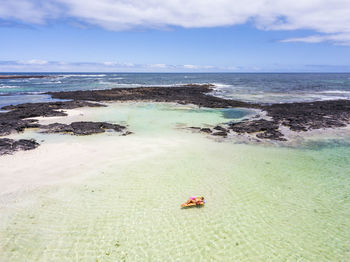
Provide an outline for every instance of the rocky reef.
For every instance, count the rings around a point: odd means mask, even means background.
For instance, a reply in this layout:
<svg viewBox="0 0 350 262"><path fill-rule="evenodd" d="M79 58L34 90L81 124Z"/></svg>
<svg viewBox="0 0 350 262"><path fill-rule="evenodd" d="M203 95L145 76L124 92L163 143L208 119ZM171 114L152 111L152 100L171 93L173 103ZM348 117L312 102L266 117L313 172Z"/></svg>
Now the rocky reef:
<svg viewBox="0 0 350 262"><path fill-rule="evenodd" d="M57 99L69 99L83 101L142 101L165 102L173 102L181 104L192 104L204 107L215 108L244 107L248 108L255 107L256 105L240 101L228 100L208 95L212 91L213 85L209 84L205 84L201 85L196 84L168 87L150 87L128 88L117 88L105 90L74 91L64 92L56 92L46 93Z"/></svg>
<svg viewBox="0 0 350 262"><path fill-rule="evenodd" d="M54 76L44 75L0 75L0 79L20 79L37 78L45 78L52 77Z"/></svg>
<svg viewBox="0 0 350 262"><path fill-rule="evenodd" d="M55 123L47 125L43 125L39 127L44 131L41 132L46 133L66 133L76 135L89 135L94 134L103 133L107 130L111 130L117 132L123 132L123 136L124 135L127 135L131 133L129 132L124 132L126 128L127 127L116 124L112 124L104 122L89 122L86 121L82 122L74 122L70 124Z"/></svg>
<svg viewBox="0 0 350 262"><path fill-rule="evenodd" d="M13 105L2 107L3 110L9 110L6 112L0 113L0 136L8 135L14 132L20 132L27 128L36 128L40 127L36 120L26 118L30 118L37 117L44 116L42 117L59 116L67 116L62 110L67 109L72 109L82 107L99 107L104 106L101 104L82 101L65 101L63 102L37 103L29 103L17 105L13 106Z"/></svg>
<svg viewBox="0 0 350 262"><path fill-rule="evenodd" d="M245 133L252 134L256 133L256 137L262 139L269 139L283 141L287 140L283 137L283 135L279 130L279 123L276 121L271 121L264 119L259 119L257 120L248 120L240 122L235 123L231 123L228 125L230 130L231 130L239 134Z"/></svg>
<svg viewBox="0 0 350 262"><path fill-rule="evenodd" d="M95 102L110 101L141 101L164 102L173 102L183 104L193 104L201 107L216 108L249 108L258 109L266 113L265 118L259 117L244 120L240 122L232 122L224 123L211 129L207 127L191 127L201 132L225 138L230 133L251 135L258 139L265 139L281 141L287 140L280 127L286 127L295 132L301 132L315 129L344 127L350 123L350 100L340 100L294 103L265 104L253 103L221 98L211 95L214 85L206 84L189 84L184 86L162 87L116 88L115 89L59 92L46 93L57 99L64 99L69 101L42 103L32 103L3 107L7 112L0 113L0 136L22 131L26 128L41 128L42 132L53 133L68 133L78 135L85 135L105 132L109 129L127 134L125 127L103 122L76 122L69 125L56 123L46 126L39 125L37 121L28 118L43 116L62 116L66 115L63 110L81 107L96 107L105 106Z"/></svg>
<svg viewBox="0 0 350 262"><path fill-rule="evenodd" d="M32 139L30 140L24 139L16 140L5 138L0 138L0 155L11 154L16 151L23 150L31 150L36 148L40 145L36 141Z"/></svg>
<svg viewBox="0 0 350 262"><path fill-rule="evenodd" d="M270 120L262 119L253 119L238 123L230 123L225 131L213 131L202 128L202 132L210 133L221 136L230 131L240 134L255 134L257 138L284 141L286 139L280 130L280 126L284 126L293 131L305 131L314 129L343 127L350 123L350 100L344 100L321 101L313 102L291 103L267 104L249 103L215 97L210 94L213 90L213 85L207 84L200 85L194 84L179 86L165 87L118 88L106 90L63 92L49 93L53 98L96 101L139 101L174 102L182 104L194 104L202 107L217 108L227 108L234 107L259 109L265 111Z"/></svg>
<svg viewBox="0 0 350 262"><path fill-rule="evenodd" d="M131 133L124 126L102 122L74 122L68 125L56 123L49 125L40 125L37 120L27 118L40 117L63 116L68 115L62 110L67 109L72 109L82 107L102 107L102 104L83 101L63 101L61 102L39 103L29 103L17 105L11 105L3 107L2 109L8 111L0 113L0 136L5 136L15 132L21 132L28 128L41 128L42 132L51 133L68 133L76 135L87 135L101 133L105 132L107 130L111 130L122 133L122 135L127 135ZM12 153L19 150L28 150L35 149L39 144L33 140L15 140L6 138L2 138L0 144L0 155Z"/></svg>
<svg viewBox="0 0 350 262"><path fill-rule="evenodd" d="M323 128L343 127L350 123L350 100L328 100L326 101L321 101L297 103L290 103L276 104L261 106L261 109L266 111L268 116L270 116L273 120L275 122L288 127L293 131L304 131Z"/></svg>

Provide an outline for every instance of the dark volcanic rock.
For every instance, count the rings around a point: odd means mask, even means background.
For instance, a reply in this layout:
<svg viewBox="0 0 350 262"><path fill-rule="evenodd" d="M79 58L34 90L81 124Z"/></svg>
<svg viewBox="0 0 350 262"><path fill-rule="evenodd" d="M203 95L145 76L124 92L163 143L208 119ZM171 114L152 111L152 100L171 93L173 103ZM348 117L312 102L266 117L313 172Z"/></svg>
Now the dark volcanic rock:
<svg viewBox="0 0 350 262"><path fill-rule="evenodd" d="M175 102L183 104L192 104L212 108L228 108L232 107L255 108L264 110L273 119L270 121L260 119L256 120L246 121L241 124L231 125L230 129L239 133L250 133L261 132L259 138L280 139L282 136L278 130L279 125L283 125L288 127L294 131L304 131L312 129L342 127L350 123L350 100L325 101L297 103L271 104L273 105L245 103L241 101L229 100L212 96L209 94L212 90L212 85L183 85L185 86L165 87L151 87L129 88L91 91L60 92L54 93L48 93L54 98L82 100L101 101L105 100L120 101L132 100L133 101L147 100L159 102Z"/></svg>
<svg viewBox="0 0 350 262"><path fill-rule="evenodd" d="M41 126L41 127L44 131L42 132L47 133L68 133L76 135L89 135L93 134L102 133L109 129L109 130L113 130L117 132L123 132L125 129L125 127L120 125L107 123L105 122L74 122L70 124L53 123L45 126ZM132 132L128 132L129 135Z"/></svg>
<svg viewBox="0 0 350 262"><path fill-rule="evenodd" d="M321 101L301 103L296 103L276 104L265 106L261 106L263 110L267 111L268 115L272 117L274 121L288 127L294 131L304 131L314 129L338 127L343 127L350 123L350 100L333 100L331 101Z"/></svg>
<svg viewBox="0 0 350 262"><path fill-rule="evenodd" d="M53 116L63 116L67 115L61 110L66 109L72 109L86 106L93 107L104 106L100 104L81 101L66 101L64 102L38 103L30 103L17 105L13 106L13 105L3 107L4 110L9 110L8 112L0 113L0 136L7 135L13 132L20 132L27 128L36 128L40 127L36 120L26 119L27 118L37 117L42 116L46 117Z"/></svg>
<svg viewBox="0 0 350 262"><path fill-rule="evenodd" d="M34 149L40 145L34 140L28 140L24 139L16 140L5 138L1 138L0 141L0 155L9 154L11 154L16 151L23 150L30 150Z"/></svg>
<svg viewBox="0 0 350 262"><path fill-rule="evenodd" d="M133 132L129 131L127 131L123 133L122 136L125 136L133 134Z"/></svg>
<svg viewBox="0 0 350 262"><path fill-rule="evenodd" d="M37 121L31 120L12 119L10 118L1 118L1 114L0 117L0 136L8 135L15 131L16 132L21 132L26 128L36 128L40 126L40 125L35 122Z"/></svg>
<svg viewBox="0 0 350 262"><path fill-rule="evenodd" d="M270 139L284 141L283 135L279 130L278 132L279 126L279 124L274 121L271 121L263 119L258 119L260 120L249 120L236 123L233 123L229 124L229 128L233 131L239 133L260 133L256 135L256 136L261 139Z"/></svg>
<svg viewBox="0 0 350 262"><path fill-rule="evenodd" d="M269 131L278 129L279 127L278 123L274 121L269 121L264 119L261 119L257 120L248 120L240 122L234 123L229 124L229 128L235 132L240 133L252 133Z"/></svg>
<svg viewBox="0 0 350 262"><path fill-rule="evenodd" d="M227 136L227 132L223 131L219 131L217 132L213 132L212 135L215 136L219 136L226 137Z"/></svg>
<svg viewBox="0 0 350 262"><path fill-rule="evenodd" d="M35 117L44 116L44 117L55 116L63 116L67 115L61 110L68 109L73 109L81 107L100 107L105 106L101 104L82 101L64 101L60 102L38 103L30 103L15 105L11 105L2 107L1 109L6 110L11 110L8 112L0 114L0 118L5 117L10 115L13 118L19 119Z"/></svg>
<svg viewBox="0 0 350 262"><path fill-rule="evenodd" d="M63 102L39 103L30 103L17 105L13 106L13 105L3 107L4 110L9 110L8 112L0 113L0 136L9 134L13 132L20 132L27 128L40 128L44 129L46 133L70 133L76 135L87 135L105 132L107 130L113 130L117 132L124 132L125 127L120 125L103 122L74 122L69 125L57 123L45 126L39 125L36 120L26 118L29 118L42 116L46 117L55 116L65 116L66 114L61 110L68 109L72 109L82 107L100 107L105 105L83 101L61 101ZM35 141L29 140L21 140L17 141L9 140L3 140L2 146L3 148L3 152L10 152L18 150L26 150L31 149L35 145L34 149L38 145ZM132 133L127 131L122 134L127 135Z"/></svg>
<svg viewBox="0 0 350 262"><path fill-rule="evenodd" d="M212 133L212 130L209 128L204 128L191 126L191 127L188 128L190 129L201 132L206 133Z"/></svg>
<svg viewBox="0 0 350 262"><path fill-rule="evenodd" d="M217 126L217 127L212 130L209 128L192 127L189 128L195 130L205 133L210 134L214 136L219 136L226 137L228 133L228 131L224 128ZM217 131L218 130L220 131Z"/></svg>
<svg viewBox="0 0 350 262"><path fill-rule="evenodd" d="M305 131L313 129L342 127L350 123L350 100L320 101L315 102L295 103L274 104L270 105L262 104L255 104L215 97L209 94L212 90L213 85L208 84L200 85L191 84L182 86L166 87L118 88L107 90L95 90L49 93L53 98L64 99L70 99L74 101L45 103L25 104L14 106L8 106L3 109L12 111L4 113L0 113L0 135L5 135L15 131L21 131L25 128L39 126L32 120L27 120L26 118L41 116L61 116L66 114L61 110L86 106L103 106L83 101L142 101L165 102L174 102L182 104L194 104L200 106L212 108L230 108L235 107L260 109L266 111L271 120L257 119L249 120L233 124L229 124L229 129L238 133L257 133L258 138L265 139L284 140L283 136L279 130L279 126L283 125L294 131ZM200 132L212 133L212 130L205 128L201 128ZM219 126L213 129L222 132L228 131ZM68 127L60 127L64 129Z"/></svg>
<svg viewBox="0 0 350 262"><path fill-rule="evenodd" d="M18 79L35 78L44 78L53 77L55 76L43 75L0 75L0 79Z"/></svg>
<svg viewBox="0 0 350 262"><path fill-rule="evenodd" d="M283 137L283 134L277 130L269 130L271 131L266 131L262 133L258 133L256 136L257 138L264 139L268 139L282 141L287 141L287 139Z"/></svg>
<svg viewBox="0 0 350 262"><path fill-rule="evenodd" d="M212 132L210 128L200 128L200 132L209 133L211 133Z"/></svg>
<svg viewBox="0 0 350 262"><path fill-rule="evenodd" d="M214 108L241 107L255 107L255 105L240 101L228 100L208 95L212 90L213 85L207 84L200 85L194 84L170 87L150 87L128 88L118 88L107 90L74 91L72 92L59 92L49 93L53 98L95 101L140 101L145 100L159 102L174 102L182 104L194 104L200 106Z"/></svg>
<svg viewBox="0 0 350 262"><path fill-rule="evenodd" d="M224 132L228 132L226 131L228 130L220 126L216 126L212 129Z"/></svg>
<svg viewBox="0 0 350 262"><path fill-rule="evenodd" d="M42 125L41 128L43 133L72 133L73 131L73 127L72 129L71 125L59 123L52 123L54 124L45 125L47 126Z"/></svg>

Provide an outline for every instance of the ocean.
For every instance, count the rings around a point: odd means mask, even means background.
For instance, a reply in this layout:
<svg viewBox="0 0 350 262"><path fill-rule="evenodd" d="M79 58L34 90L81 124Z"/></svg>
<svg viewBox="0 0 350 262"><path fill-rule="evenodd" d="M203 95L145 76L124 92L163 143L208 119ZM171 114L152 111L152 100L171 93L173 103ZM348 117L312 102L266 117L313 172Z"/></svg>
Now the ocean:
<svg viewBox="0 0 350 262"><path fill-rule="evenodd" d="M198 84L209 83L215 85L214 95L221 97L252 102L272 103L337 99L350 99L350 73L297 73L299 74L287 73L283 74L265 73L258 74L252 73L140 73L46 73L43 75L50 75L50 78L10 79L0 79L0 106L30 102L41 102L50 101L50 97L43 94L46 92L103 89L146 86L170 86L194 83ZM22 73L22 75L42 75L38 73Z"/></svg>

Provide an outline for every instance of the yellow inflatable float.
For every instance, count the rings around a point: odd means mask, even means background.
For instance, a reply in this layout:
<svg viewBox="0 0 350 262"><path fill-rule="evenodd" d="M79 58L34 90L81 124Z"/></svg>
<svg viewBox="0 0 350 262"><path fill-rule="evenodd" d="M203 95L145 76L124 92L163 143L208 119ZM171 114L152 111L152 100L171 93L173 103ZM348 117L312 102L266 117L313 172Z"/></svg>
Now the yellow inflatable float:
<svg viewBox="0 0 350 262"><path fill-rule="evenodd" d="M185 203L181 204L182 209L183 208L188 207L199 206L203 206L205 203L206 202L203 196L193 196L189 198Z"/></svg>

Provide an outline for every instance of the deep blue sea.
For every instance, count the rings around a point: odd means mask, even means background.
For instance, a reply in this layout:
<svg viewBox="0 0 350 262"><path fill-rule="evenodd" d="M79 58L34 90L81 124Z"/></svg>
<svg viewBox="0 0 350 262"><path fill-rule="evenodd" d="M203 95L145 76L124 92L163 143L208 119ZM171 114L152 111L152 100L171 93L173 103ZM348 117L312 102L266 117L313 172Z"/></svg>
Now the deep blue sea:
<svg viewBox="0 0 350 262"><path fill-rule="evenodd" d="M145 86L169 86L193 83L210 83L215 85L214 95L222 97L253 102L274 103L301 101L309 101L335 99L350 99L350 73L275 73L165 73L17 73L15 74L31 75L40 74L49 75L52 77L39 79L35 78L25 79L0 79L0 106L29 102L34 102L51 101L50 96L43 94L49 91L60 91L102 89ZM0 73L6 75L14 75L14 73Z"/></svg>

